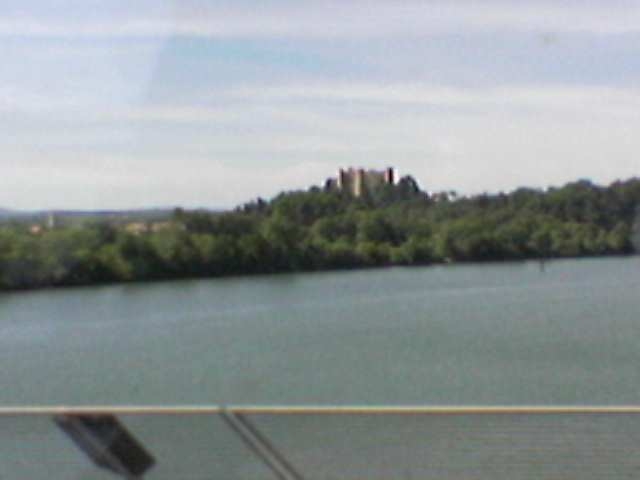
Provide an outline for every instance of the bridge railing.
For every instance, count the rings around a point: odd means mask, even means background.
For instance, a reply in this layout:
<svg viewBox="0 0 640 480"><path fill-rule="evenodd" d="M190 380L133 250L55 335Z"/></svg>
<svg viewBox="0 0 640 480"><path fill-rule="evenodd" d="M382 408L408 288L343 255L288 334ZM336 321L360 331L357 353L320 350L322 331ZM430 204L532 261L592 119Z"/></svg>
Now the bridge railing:
<svg viewBox="0 0 640 480"><path fill-rule="evenodd" d="M640 406L600 407L465 407L253 406L193 406L183 407L93 406L89 407L0 407L0 479L171 479L430 479L593 479L640 478Z"/></svg>

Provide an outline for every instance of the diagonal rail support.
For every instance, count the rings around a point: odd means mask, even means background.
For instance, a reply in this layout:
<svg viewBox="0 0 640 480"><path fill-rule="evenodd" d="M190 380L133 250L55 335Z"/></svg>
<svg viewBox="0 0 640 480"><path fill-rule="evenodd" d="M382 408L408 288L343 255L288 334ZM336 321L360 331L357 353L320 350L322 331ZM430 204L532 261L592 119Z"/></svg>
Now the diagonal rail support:
<svg viewBox="0 0 640 480"><path fill-rule="evenodd" d="M141 479L144 473L156 463L155 459L145 448L126 428L114 415L57 415L53 417L55 423L73 442L78 449L85 453L96 466L110 471L128 480L134 480Z"/></svg>
<svg viewBox="0 0 640 480"><path fill-rule="evenodd" d="M304 478L295 468L277 449L269 440L265 435L261 433L255 425L243 414L227 410L222 410L220 416L230 429L236 433L245 444L276 476L279 480L304 480Z"/></svg>

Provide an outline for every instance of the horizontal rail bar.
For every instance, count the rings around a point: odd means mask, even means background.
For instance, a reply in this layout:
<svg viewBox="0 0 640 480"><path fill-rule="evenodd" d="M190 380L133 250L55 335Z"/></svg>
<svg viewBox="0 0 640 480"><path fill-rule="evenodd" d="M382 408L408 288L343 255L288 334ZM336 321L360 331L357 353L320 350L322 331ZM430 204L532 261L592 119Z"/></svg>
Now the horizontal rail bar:
<svg viewBox="0 0 640 480"><path fill-rule="evenodd" d="M605 406L261 406L243 405L221 406L216 405L172 406L134 406L119 405L115 406L12 406L0 407L0 416L70 415L210 415L225 413L252 415L475 415L490 414L494 415L527 414L640 414L640 406L635 405Z"/></svg>

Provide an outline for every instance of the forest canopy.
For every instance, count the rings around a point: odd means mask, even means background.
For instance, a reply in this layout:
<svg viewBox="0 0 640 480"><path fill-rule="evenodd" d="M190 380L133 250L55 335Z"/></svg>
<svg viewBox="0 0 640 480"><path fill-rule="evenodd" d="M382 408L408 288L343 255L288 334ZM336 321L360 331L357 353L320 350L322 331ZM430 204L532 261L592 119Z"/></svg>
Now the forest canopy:
<svg viewBox="0 0 640 480"><path fill-rule="evenodd" d="M259 199L227 212L191 211L176 209L170 218L161 223L150 222L135 230L106 220L49 228L14 222L0 226L0 289L11 289L194 277L354 268L393 265L425 265L444 262L490 261L630 254L637 245L640 198L640 179L619 181L605 187L583 180L547 190L521 188L510 193L486 194L458 198L453 191L428 195L421 191L413 178L405 177L394 185L385 185L358 199L344 192L324 190L314 186L310 190L281 193L270 201Z"/></svg>

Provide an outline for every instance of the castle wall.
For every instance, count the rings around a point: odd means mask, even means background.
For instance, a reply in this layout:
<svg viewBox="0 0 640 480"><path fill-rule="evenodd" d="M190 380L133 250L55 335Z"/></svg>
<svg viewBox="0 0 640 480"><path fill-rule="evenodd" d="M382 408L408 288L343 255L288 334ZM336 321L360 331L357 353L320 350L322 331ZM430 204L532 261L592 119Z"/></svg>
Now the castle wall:
<svg viewBox="0 0 640 480"><path fill-rule="evenodd" d="M362 196L365 192L374 190L386 184L394 184L394 175L392 167L382 171L349 168L348 170L340 169L336 180L330 184L335 185L339 190L346 191L357 197Z"/></svg>

